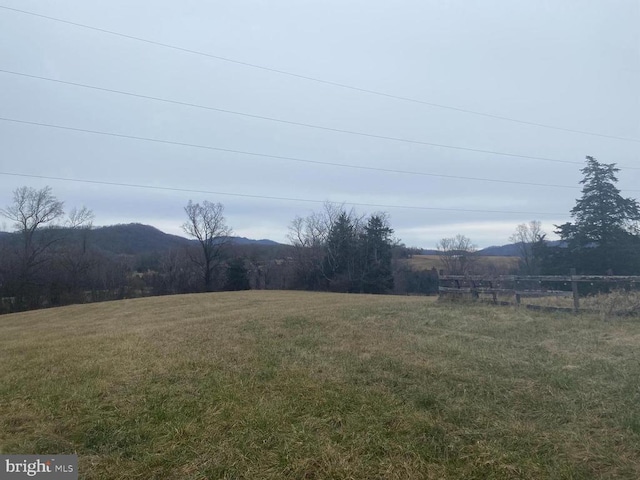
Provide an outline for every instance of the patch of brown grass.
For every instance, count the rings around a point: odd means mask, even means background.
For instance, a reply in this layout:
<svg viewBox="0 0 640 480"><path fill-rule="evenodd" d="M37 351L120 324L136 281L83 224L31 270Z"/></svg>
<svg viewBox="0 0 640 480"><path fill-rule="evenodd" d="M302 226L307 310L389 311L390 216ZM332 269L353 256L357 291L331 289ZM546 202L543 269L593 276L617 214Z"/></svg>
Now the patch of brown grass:
<svg viewBox="0 0 640 480"><path fill-rule="evenodd" d="M640 292L619 290L614 290L609 293L602 293L580 297L579 300L580 309L586 311L599 314L601 319L605 320L620 316L636 316L640 315ZM564 308L573 308L573 298L570 296L559 297L550 296L546 297L534 298L523 298L522 302L526 304ZM513 301L513 298L509 297L507 301Z"/></svg>
<svg viewBox="0 0 640 480"><path fill-rule="evenodd" d="M478 256L475 260L475 268L479 273L486 272L490 272L493 274L510 274L517 270L519 265L519 257L497 256ZM404 263L414 270L421 271L434 269L439 270L445 268L439 255L413 255L410 259L404 260Z"/></svg>

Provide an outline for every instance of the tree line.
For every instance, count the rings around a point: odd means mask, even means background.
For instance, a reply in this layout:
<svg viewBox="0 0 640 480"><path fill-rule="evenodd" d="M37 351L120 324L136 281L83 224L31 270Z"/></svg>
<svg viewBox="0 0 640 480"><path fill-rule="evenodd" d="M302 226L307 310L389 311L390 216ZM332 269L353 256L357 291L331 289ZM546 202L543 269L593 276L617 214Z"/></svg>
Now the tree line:
<svg viewBox="0 0 640 480"><path fill-rule="evenodd" d="M400 243L393 238L393 231L386 215L382 213L374 214L368 217L360 216L353 210L348 212L342 207L326 203L323 211L314 213L306 218L299 217L294 220L290 228L289 239L295 250L295 272L298 285L306 289L356 293L387 293L394 289L394 279L392 271L393 249Z"/></svg>
<svg viewBox="0 0 640 480"><path fill-rule="evenodd" d="M323 211L293 220L290 230L291 246L236 245L232 241L233 229L227 224L223 204L206 201L198 204L190 200L185 207L185 220L181 230L194 241L183 247L137 254L125 254L106 251L95 244L94 213L85 207L65 212L64 203L57 198L49 186L39 190L25 186L15 190L11 202L0 214L12 222L14 232L0 237L0 313L59 305L143 296L227 290L264 289L298 289L372 293L427 293L438 288L431 272L415 272L399 261L413 252L395 239L386 214L380 213L366 217L332 204L326 204Z"/></svg>
<svg viewBox="0 0 640 480"><path fill-rule="evenodd" d="M413 268L405 260L421 250L407 248L397 239L385 212L365 215L328 202L321 210L304 217L296 217L291 223L288 236L291 245L274 247L236 245L231 242L232 228L227 224L223 204L206 201L201 203L187 202L182 229L193 241L186 247L135 255L114 254L99 248L92 242L94 214L88 207L74 208L65 214L64 203L56 198L49 186L40 190L23 186L14 191L12 201L0 214L13 223L14 233L0 236L0 313L50 306L139 296L227 290L260 289L298 289L356 293L434 293L438 286L437 273ZM548 242L539 220L519 225L510 239L518 250L520 274L567 274L572 267L582 274L610 274L627 275L640 273L640 208L636 200L623 197L616 186L619 169L613 164L604 164L589 156L583 170L582 195L570 213L573 221L555 227L560 241ZM474 244L464 234L438 241L439 268L447 274L479 274L481 267Z"/></svg>

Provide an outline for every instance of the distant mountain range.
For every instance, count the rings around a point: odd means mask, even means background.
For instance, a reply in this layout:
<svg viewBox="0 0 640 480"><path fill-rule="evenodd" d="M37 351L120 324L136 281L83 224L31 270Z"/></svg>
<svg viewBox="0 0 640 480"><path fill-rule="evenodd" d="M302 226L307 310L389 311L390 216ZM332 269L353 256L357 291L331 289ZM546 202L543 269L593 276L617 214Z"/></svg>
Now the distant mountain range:
<svg viewBox="0 0 640 480"><path fill-rule="evenodd" d="M90 230L90 243L101 250L117 254L135 255L154 252L161 252L192 245L197 241L180 236L165 233L152 226L136 223L100 227ZM480 250L476 253L481 256L520 256L517 244L507 244L500 246L491 246ZM267 239L254 240L243 237L234 236L229 238L232 244L242 246L283 246L277 242ZM18 242L19 238L17 234L5 232L0 232L0 242ZM78 231L63 228L57 229L65 236L79 235ZM437 255L439 251L431 249L422 249L422 255ZM562 241L550 241L547 245L554 246L562 245Z"/></svg>
<svg viewBox="0 0 640 480"><path fill-rule="evenodd" d="M478 255L483 256L520 256L520 252L518 244L509 244L501 246L491 246L478 251Z"/></svg>
<svg viewBox="0 0 640 480"><path fill-rule="evenodd" d="M95 228L90 231L90 244L95 247L106 252L117 254L135 255L153 252L161 252L173 249L186 247L194 244L196 240L185 238L177 235L167 234L152 226L135 223L115 225ZM229 237L230 243L237 245L251 245L276 246L281 245L274 241L266 239L255 240L242 237ZM0 232L0 241L18 242L20 238L16 233ZM60 232L63 237L79 235L80 232L65 228L55 229Z"/></svg>
<svg viewBox="0 0 640 480"><path fill-rule="evenodd" d="M477 251L477 255L482 256L520 256L519 244L514 243L500 246L491 246ZM564 242L557 240L552 241L547 241L546 244L551 247L564 246ZM429 249L422 250L422 255L435 255L439 254L438 250Z"/></svg>
<svg viewBox="0 0 640 480"><path fill-rule="evenodd" d="M138 254L153 251L165 251L194 244L196 240L165 233L150 225L132 223L101 227L91 230L91 242L101 249L115 253ZM279 245L276 241L265 239L256 240L233 236L228 238L231 244L240 245Z"/></svg>

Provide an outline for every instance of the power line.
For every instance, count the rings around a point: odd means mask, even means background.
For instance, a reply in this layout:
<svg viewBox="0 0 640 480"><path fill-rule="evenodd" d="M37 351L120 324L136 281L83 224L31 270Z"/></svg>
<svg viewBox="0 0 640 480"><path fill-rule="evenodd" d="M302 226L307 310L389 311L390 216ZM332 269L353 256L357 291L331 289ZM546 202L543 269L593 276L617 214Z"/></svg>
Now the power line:
<svg viewBox="0 0 640 480"><path fill-rule="evenodd" d="M373 167L366 167L308 160L292 157L278 156L252 152L240 151L209 146L144 137L85 129L38 122L29 121L0 117L1 121L11 122L72 131L108 136L133 139L137 140L198 148L221 151L288 160L292 161L322 164L352 168L369 169L373 169ZM557 163L575 164L582 165L582 162L546 158L513 154L461 147L453 146L448 146L416 141L410 143L415 143L446 148L505 156L509 156L517 158L532 159ZM640 167L624 167L631 169L640 169ZM549 186L540 184L537 186ZM418 172L411 172L417 175ZM399 170L395 173L401 173Z"/></svg>
<svg viewBox="0 0 640 480"><path fill-rule="evenodd" d="M543 187L578 189L578 186L504 180L487 178L451 175L383 168L330 162L293 157L246 151L182 142L108 132L78 128L60 125L14 119L0 117L0 121L78 132L120 138L186 147L216 151L258 157L262 157L304 163L362 170L375 171L387 173L413 175L453 179L488 182Z"/></svg>
<svg viewBox="0 0 640 480"><path fill-rule="evenodd" d="M487 153L496 155L538 160L552 162L576 164L582 164L581 162L569 161L545 157L531 156L457 146L388 136L348 130L305 123L252 114L185 102L134 93L125 91L106 88L85 84L54 79L47 77L0 69L0 72L29 78L48 81L56 83L111 93L167 103L196 108L263 120L304 127L353 135L399 142L415 144L482 153Z"/></svg>
<svg viewBox="0 0 640 480"><path fill-rule="evenodd" d="M311 124L246 113L191 103L140 94L119 90L100 87L92 85L60 80L47 77L0 69L0 73L3 73L78 87L139 98L184 106L240 116L286 124L358 136L414 144L481 153L544 161L557 163L582 164L581 162L563 160L551 158L516 154L504 152L480 149L408 139L368 133Z"/></svg>
<svg viewBox="0 0 640 480"><path fill-rule="evenodd" d="M83 179L38 175L9 172L0 172L0 175L51 180L122 187L147 189L191 193L209 194L216 195L260 199L297 202L314 203L324 204L328 200L321 200L248 194L233 193L205 190L189 189L138 184L134 184ZM450 208L399 205L377 204L345 201L346 202L329 202L332 203L343 203L349 205L379 208L400 209L435 211L444 211L474 213L522 214L531 215L550 216L565 215L560 213L544 212L508 211Z"/></svg>
<svg viewBox="0 0 640 480"><path fill-rule="evenodd" d="M341 83L256 64L237 60L208 53L139 37L50 16L20 9L0 5L2 9L66 24L132 40L195 55L202 56L238 65L305 80L377 96L414 103L447 110L526 125L565 132L639 143L640 139L605 134L563 127L518 119L510 117L421 100Z"/></svg>
<svg viewBox="0 0 640 480"><path fill-rule="evenodd" d="M579 189L579 186L517 181L487 178L441 174L367 166L330 162L293 157L246 151L189 143L122 134L51 124L0 117L0 121L78 132L120 138L186 147L259 157L269 158L303 163L371 171L387 173L422 176L451 179L498 183L542 187L573 189ZM640 192L636 189L624 189L629 192ZM635 167L626 167L632 169Z"/></svg>

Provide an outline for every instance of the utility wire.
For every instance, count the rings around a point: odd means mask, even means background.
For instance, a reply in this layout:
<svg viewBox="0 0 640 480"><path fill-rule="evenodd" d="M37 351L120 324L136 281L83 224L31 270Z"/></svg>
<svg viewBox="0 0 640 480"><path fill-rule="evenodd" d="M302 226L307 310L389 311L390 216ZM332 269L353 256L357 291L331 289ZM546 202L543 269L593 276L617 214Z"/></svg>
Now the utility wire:
<svg viewBox="0 0 640 480"><path fill-rule="evenodd" d="M50 16L20 9L0 5L1 9L45 19L128 39L195 55L202 56L230 63L314 82L377 96L414 103L447 110L526 125L566 132L625 141L640 143L640 139L619 136L568 128L524 120L468 109L406 97L332 81L256 64L237 60L191 49L139 37Z"/></svg>
<svg viewBox="0 0 640 480"><path fill-rule="evenodd" d="M83 179L7 172L0 172L0 175L51 180L122 187L192 193L209 194L216 195L260 199L312 203L326 203L328 200L319 200L299 198L268 196L263 195L232 193L206 190L189 189L138 184L134 184ZM345 201L346 202L330 202L333 203L343 203L349 205L380 208L422 210L431 211L445 211L458 212L512 214L517 214L553 216L564 215L559 213L545 212L506 211L431 207L400 205L376 204Z"/></svg>
<svg viewBox="0 0 640 480"><path fill-rule="evenodd" d="M55 128L94 134L99 135L106 135L160 143L188 146L196 148L201 148L253 155L297 161L304 161L308 163L323 163L289 157L284 157L248 152L242 152L207 146L143 137L84 129L45 123L27 121L8 118L0 117L2 121L34 125L51 128ZM544 161L556 163L573 164L582 165L582 162L573 161L515 154L471 148L432 143L419 141L402 140L406 142L444 148L503 156L518 158ZM384 137L376 135L362 134L364 135L378 138L393 139L390 137ZM630 169L640 169L640 167L623 167ZM334 166L344 166L339 163Z"/></svg>
<svg viewBox="0 0 640 480"><path fill-rule="evenodd" d="M151 96L79 83L55 79L47 77L0 69L0 73L2 73L46 81L66 85L138 98L218 112L228 114L298 126L352 135L398 142L422 145L480 153L485 153L495 155L537 160L557 163L580 164L583 162L570 161L545 157L523 155L511 153L436 143L368 133L336 128L281 119L218 108L214 107Z"/></svg>
<svg viewBox="0 0 640 480"><path fill-rule="evenodd" d="M453 179L510 184L544 187L577 189L581 187L576 186L517 181L441 174L366 166L323 161L276 155L257 152L245 151L191 143L181 142L123 134L78 128L60 125L29 121L0 117L0 121L78 132L120 138L186 147L224 152L243 155L268 158L304 163L362 170L375 171L387 173L413 175Z"/></svg>
<svg viewBox="0 0 640 480"><path fill-rule="evenodd" d="M579 189L579 186L518 181L466 176L452 175L375 167L322 161L293 157L246 151L196 144L123 134L78 128L73 127L0 117L0 121L78 132L120 138L186 147L216 151L257 157L261 157L303 163L371 171L387 173L422 176L451 179L498 183L502 184L571 189ZM624 189L628 192L640 192L638 189Z"/></svg>

